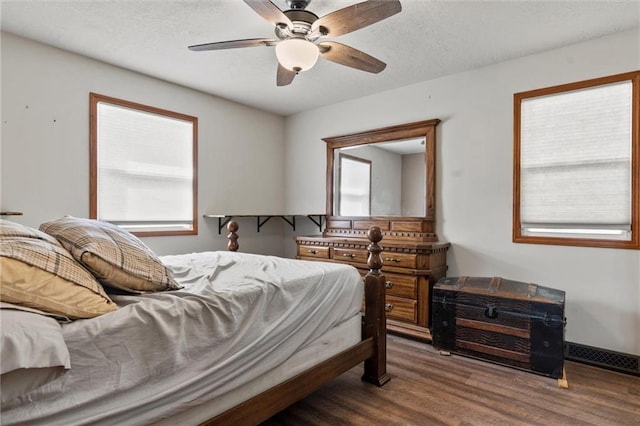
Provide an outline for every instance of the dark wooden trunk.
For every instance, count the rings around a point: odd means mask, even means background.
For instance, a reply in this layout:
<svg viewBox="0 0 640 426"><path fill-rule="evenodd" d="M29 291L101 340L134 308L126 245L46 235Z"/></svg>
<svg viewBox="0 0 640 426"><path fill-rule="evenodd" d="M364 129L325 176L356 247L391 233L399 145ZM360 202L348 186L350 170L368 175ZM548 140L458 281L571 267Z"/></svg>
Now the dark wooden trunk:
<svg viewBox="0 0 640 426"><path fill-rule="evenodd" d="M437 349L453 352L519 368L555 378L562 377L564 358L564 310L565 292L537 285L494 277L450 277L439 280L433 288L433 346Z"/></svg>

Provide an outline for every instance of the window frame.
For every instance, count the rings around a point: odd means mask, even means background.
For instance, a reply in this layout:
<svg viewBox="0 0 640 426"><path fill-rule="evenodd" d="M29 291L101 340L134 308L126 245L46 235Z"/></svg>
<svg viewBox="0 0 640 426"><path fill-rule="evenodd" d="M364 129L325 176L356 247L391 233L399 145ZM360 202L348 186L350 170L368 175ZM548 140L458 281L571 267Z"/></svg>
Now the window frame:
<svg viewBox="0 0 640 426"><path fill-rule="evenodd" d="M572 246L633 249L640 249L640 86L640 71L634 71L625 73L533 90L514 94L514 141L513 164L513 225L512 234L514 243L525 243ZM630 240L569 237L523 235L520 213L520 192L521 146L520 142L521 130L521 104L523 100L538 97L545 96L622 82L627 81L632 82L631 141L631 234Z"/></svg>
<svg viewBox="0 0 640 426"><path fill-rule="evenodd" d="M198 235L198 215L197 211L198 191L198 171L197 167L198 151L198 121L197 117L125 100L90 92L90 145L89 150L90 162L90 195L89 218L98 220L98 122L98 103L106 103L121 107L190 122L193 128L192 143L192 166L193 170L192 191L193 206L192 228L187 230L171 230L137 231L131 232L137 236L147 237L158 236L173 236Z"/></svg>

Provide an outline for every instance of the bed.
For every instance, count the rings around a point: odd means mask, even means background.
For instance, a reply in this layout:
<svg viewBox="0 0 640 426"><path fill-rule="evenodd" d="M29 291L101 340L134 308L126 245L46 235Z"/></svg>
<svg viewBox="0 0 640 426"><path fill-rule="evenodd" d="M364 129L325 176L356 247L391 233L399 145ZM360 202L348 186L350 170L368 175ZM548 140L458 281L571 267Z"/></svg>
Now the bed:
<svg viewBox="0 0 640 426"><path fill-rule="evenodd" d="M381 386L387 382L384 289L379 245L382 235L379 229L370 229L370 269L363 284L358 270L348 265L295 260L237 252L237 223L229 222L229 251L156 257L140 241L107 223L67 217L42 225L39 232L3 221L0 254L2 265L2 405L1 424L258 424L364 360L363 380ZM70 316L42 310L66 300L43 305L22 303L18 276L40 277L13 270L27 261L18 255L26 233L65 255L69 254L95 277L100 286L93 294L99 297L91 309L106 311L90 318L77 318L85 313L72 311ZM137 245L135 254L119 246L111 253L92 252L86 246L101 238L111 241L123 236ZM146 271L148 282L136 281L140 274L130 273L140 266L142 255L153 257L157 270ZM5 367L5 360L17 358L36 358L31 365ZM71 235L79 223L92 229L81 237ZM27 375L47 370L48 376L37 380ZM72 274L58 271L68 282ZM361 313L363 291L365 312ZM104 259L114 255L107 266ZM45 351L37 345L49 345ZM43 361L42 354L52 355Z"/></svg>

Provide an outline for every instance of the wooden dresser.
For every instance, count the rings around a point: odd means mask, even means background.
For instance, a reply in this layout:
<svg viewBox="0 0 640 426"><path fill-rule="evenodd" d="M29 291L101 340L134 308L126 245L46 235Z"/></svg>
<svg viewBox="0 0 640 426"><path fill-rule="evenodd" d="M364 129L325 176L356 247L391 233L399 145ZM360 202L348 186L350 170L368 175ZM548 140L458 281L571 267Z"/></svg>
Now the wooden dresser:
<svg viewBox="0 0 640 426"><path fill-rule="evenodd" d="M363 276L367 273L367 246L369 242L365 231L372 225L378 226L383 230L382 251L383 264L382 271L386 278L386 302L387 330L425 341L431 341L430 324L431 293L435 282L446 274L446 254L450 243L437 242L436 235L423 231L431 225L418 218L363 218L328 217L323 236L307 237L301 236L295 237L297 248L297 258L301 259L348 263L358 268Z"/></svg>
<svg viewBox="0 0 640 426"><path fill-rule="evenodd" d="M435 233L436 169L436 128L440 119L430 119L337 136L323 138L327 145L326 194L326 224L321 236L308 237L300 236L296 237L298 259L348 263L359 269L363 276L367 271L367 230L374 225L382 230L382 270L386 279L386 311L387 330L431 343L430 322L430 309L432 289L438 279L445 276L447 268L446 254L450 244L439 242ZM348 164L356 162L357 176L345 171L355 166Z"/></svg>

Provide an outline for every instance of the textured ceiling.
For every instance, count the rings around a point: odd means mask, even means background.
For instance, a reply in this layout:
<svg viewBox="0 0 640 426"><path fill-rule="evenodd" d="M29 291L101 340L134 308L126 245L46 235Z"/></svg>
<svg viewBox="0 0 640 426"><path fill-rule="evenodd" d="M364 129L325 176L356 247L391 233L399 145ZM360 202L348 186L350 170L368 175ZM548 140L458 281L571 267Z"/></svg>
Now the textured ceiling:
<svg viewBox="0 0 640 426"><path fill-rule="evenodd" d="M637 27L640 22L640 1L447 1L401 0L404 11L372 26L332 39L359 49L387 63L387 68L380 74L369 74L320 59L314 68L297 76L290 86L276 87L276 59L273 47L257 47L209 52L191 52L186 47L193 44L249 38L274 38L273 27L240 0L154 0L64 1L2 0L2 30L116 65L275 113L286 115L443 76ZM334 0L313 0L307 9L320 16L358 2ZM282 10L287 8L284 0L273 0Z"/></svg>

